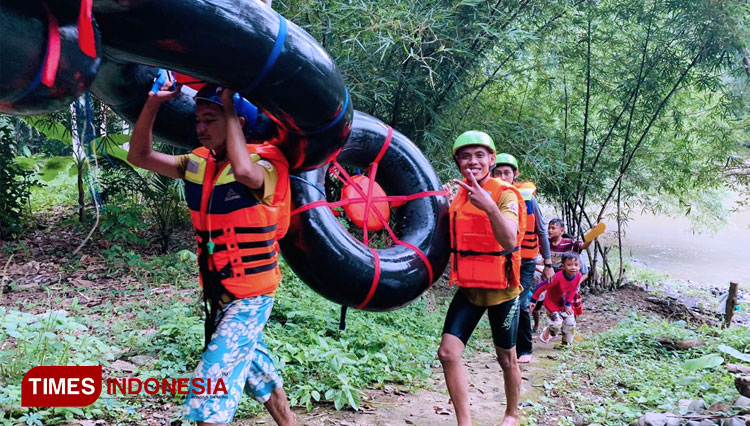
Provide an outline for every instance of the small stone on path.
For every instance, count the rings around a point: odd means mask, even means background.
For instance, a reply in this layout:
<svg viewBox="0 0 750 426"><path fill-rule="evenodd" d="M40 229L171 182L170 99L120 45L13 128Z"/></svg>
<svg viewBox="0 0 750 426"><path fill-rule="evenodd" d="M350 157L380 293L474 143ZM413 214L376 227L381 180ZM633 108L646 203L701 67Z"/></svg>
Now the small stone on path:
<svg viewBox="0 0 750 426"><path fill-rule="evenodd" d="M689 406L688 407L688 411L693 412L698 414L702 414L705 410L705 404L704 400L700 399L696 399L698 400L693 400Z"/></svg>

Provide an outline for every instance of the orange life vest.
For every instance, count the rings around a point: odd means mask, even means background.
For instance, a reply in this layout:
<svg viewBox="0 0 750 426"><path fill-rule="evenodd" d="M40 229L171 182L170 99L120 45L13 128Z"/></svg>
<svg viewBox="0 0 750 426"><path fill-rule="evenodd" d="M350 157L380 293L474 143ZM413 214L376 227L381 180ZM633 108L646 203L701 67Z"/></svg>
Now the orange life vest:
<svg viewBox="0 0 750 426"><path fill-rule="evenodd" d="M515 195L518 202L518 210L519 224L515 247L505 249L496 241L487 213L474 206L469 200L467 190L461 189L450 207L450 221L452 254L450 282L465 287L500 289L520 286L520 278L521 256L519 248L524 235L526 213L522 196L515 187L499 179L489 178L482 187L497 204L503 191L510 191Z"/></svg>
<svg viewBox="0 0 750 426"><path fill-rule="evenodd" d="M535 213L533 207L532 199L536 192L536 187L533 182L528 181L524 182L514 182L514 186L519 190L523 198L526 209L526 228L521 246L521 255L522 259L535 259L539 252L539 244L536 223Z"/></svg>
<svg viewBox="0 0 750 426"><path fill-rule="evenodd" d="M281 273L277 261L279 248L277 241L285 235L289 227L290 199L288 163L285 157L275 146L265 143L261 145L247 145L248 152L255 163L268 169L276 168L277 180L271 205L262 204L253 195L248 187L235 180L229 161L217 162L206 148L197 148L190 155L184 178L186 198L197 237L199 260L203 250L208 251L208 267L210 271L220 272L221 282L225 289L237 298L253 297L275 291L281 279ZM205 271L201 271L201 286L205 285Z"/></svg>

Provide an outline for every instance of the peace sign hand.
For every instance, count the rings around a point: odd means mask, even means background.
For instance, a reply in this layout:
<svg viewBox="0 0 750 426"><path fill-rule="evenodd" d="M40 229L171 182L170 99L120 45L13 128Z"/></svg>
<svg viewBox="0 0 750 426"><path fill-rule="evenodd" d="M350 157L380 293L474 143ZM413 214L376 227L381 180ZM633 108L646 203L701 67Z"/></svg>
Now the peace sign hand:
<svg viewBox="0 0 750 426"><path fill-rule="evenodd" d="M495 202L493 201L488 192L483 189L479 184L471 171L467 171L464 175L468 175L469 185L459 180L455 179L453 181L467 191L469 201L478 208L489 213L492 208L496 206Z"/></svg>

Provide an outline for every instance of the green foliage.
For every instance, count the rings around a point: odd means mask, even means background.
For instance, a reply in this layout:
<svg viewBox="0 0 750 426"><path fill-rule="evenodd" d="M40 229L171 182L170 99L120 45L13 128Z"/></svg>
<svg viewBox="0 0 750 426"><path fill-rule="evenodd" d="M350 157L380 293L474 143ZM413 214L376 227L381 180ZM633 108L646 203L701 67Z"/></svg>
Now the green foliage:
<svg viewBox="0 0 750 426"><path fill-rule="evenodd" d="M184 288L197 278L197 270L195 261L190 255L186 255L187 250L160 256L145 256L133 250L126 249L119 245L115 245L101 251L106 261L109 271L113 273L125 273L142 281L147 281L156 285L169 284L175 285L179 288Z"/></svg>
<svg viewBox="0 0 750 426"><path fill-rule="evenodd" d="M641 283L646 285L646 289L650 289L652 287L660 287L662 283L669 282L670 279L669 274L646 268L637 267L631 264L626 264L627 274L628 278L629 278L637 283Z"/></svg>
<svg viewBox="0 0 750 426"><path fill-rule="evenodd" d="M129 211L134 217L139 209L150 225L150 230L156 233L162 252L166 253L170 246L173 232L187 221L187 212L182 203L184 199L183 181L169 178L152 172L137 170L127 163L115 157L112 164L103 160L99 163L101 171L102 202L109 204L108 208L124 212ZM106 230L102 229L105 236L115 241ZM140 224L132 222L139 229L143 229L143 220Z"/></svg>
<svg viewBox="0 0 750 426"><path fill-rule="evenodd" d="M31 410L27 408L21 408L20 399L21 380L25 372L38 365L96 365L105 360L111 359L119 349L106 343L96 336L96 331L91 329L64 310L49 310L42 314L33 314L0 308L0 341L6 342L0 352L0 358L4 360L0 367L0 404L11 419L28 424L48 424L55 423L59 420L103 415L98 404L80 409L76 408L60 410Z"/></svg>
<svg viewBox="0 0 750 426"><path fill-rule="evenodd" d="M158 325L158 331L150 343L150 348L159 355L154 367L153 377L190 377L192 370L198 364L203 350L204 322L197 312L196 303L182 304L166 309L160 310L154 319Z"/></svg>
<svg viewBox="0 0 750 426"><path fill-rule="evenodd" d="M0 116L0 239L5 239L21 232L27 221L26 212L32 184L28 179L31 172L14 161L16 144L12 136L11 122L8 118Z"/></svg>
<svg viewBox="0 0 750 426"><path fill-rule="evenodd" d="M77 172L76 164L72 157L51 157L46 160L40 174L40 179L45 182L50 182L56 179L60 173L64 173L71 177L76 176Z"/></svg>
<svg viewBox="0 0 750 426"><path fill-rule="evenodd" d="M338 329L339 307L317 295L301 282L282 263L284 280L278 292L273 312L263 336L276 365L283 377L292 405L310 408L317 402L331 402L337 410L346 407L358 408L361 403L360 389L367 387L382 387L395 384L410 387L420 386L420 381L430 376L442 324L440 311L420 300L403 309L385 313L350 311L345 332ZM157 358L139 374L157 376L189 376L199 359L203 348L203 315L194 275L190 280L176 276L172 280L191 281L191 288L183 294L190 300L184 301L171 300L168 304L149 305L149 309L134 308L137 313L137 323L115 324L115 341L119 346L129 348L129 355L152 354ZM139 275L139 270L163 268L172 258L156 263L157 258L139 263L134 259L138 256L117 250L106 255L126 261L132 273ZM263 408L245 398L239 415L252 415ZM144 336L138 328L156 328L155 333ZM190 256L186 256L185 264L194 269Z"/></svg>
<svg viewBox="0 0 750 426"><path fill-rule="evenodd" d="M122 241L130 244L143 245L147 244L146 240L138 235L138 231L142 231L144 210L143 206L136 204L130 204L123 207L116 205L107 205L102 208L100 219L99 230L111 241L115 242Z"/></svg>
<svg viewBox="0 0 750 426"><path fill-rule="evenodd" d="M24 122L33 127L45 135L49 139L56 140L68 146L72 145L72 133L69 125L63 124L69 122L70 118L67 112L60 113L43 116L25 117L21 118Z"/></svg>
<svg viewBox="0 0 750 426"><path fill-rule="evenodd" d="M722 365L724 361L723 357L719 355L714 354L710 354L698 358L686 360L683 365L683 369L690 371L709 369Z"/></svg>
<svg viewBox="0 0 750 426"><path fill-rule="evenodd" d="M338 306L316 295L284 267L284 281L278 293L278 299L265 333L264 338L282 373L293 405L305 407L309 410L316 401L331 401L337 409L347 406L357 409L361 403L358 389L371 386L380 387L390 383L413 387L431 374L442 323L441 314L421 299L400 310L384 313L372 313L350 310L347 317L347 327L345 331L338 330L339 311Z"/></svg>
<svg viewBox="0 0 750 426"><path fill-rule="evenodd" d="M750 331L741 327L722 329L703 326L692 330L682 321L672 323L647 318L631 313L614 328L576 346L574 351L563 354L555 379L544 384L547 391L554 389L558 395L564 395L589 422L604 424L627 424L649 411L676 411L678 400L702 398L709 404L719 401L731 404L736 397L732 375L720 367L726 360L724 354L741 357L750 357ZM664 339L701 339L711 343L682 351L673 351L659 343Z"/></svg>

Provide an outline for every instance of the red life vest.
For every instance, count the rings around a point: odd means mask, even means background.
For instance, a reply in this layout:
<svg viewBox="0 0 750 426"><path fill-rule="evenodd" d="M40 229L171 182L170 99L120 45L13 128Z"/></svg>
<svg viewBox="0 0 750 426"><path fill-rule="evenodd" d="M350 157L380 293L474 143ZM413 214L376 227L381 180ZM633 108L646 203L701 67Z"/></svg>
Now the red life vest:
<svg viewBox="0 0 750 426"><path fill-rule="evenodd" d="M514 182L514 186L519 189L524 201L526 208L526 229L523 240L521 244L521 255L522 259L535 259L539 252L539 244L536 223L535 213L533 207L532 199L536 192L536 185L532 182L528 181L526 182Z"/></svg>
<svg viewBox="0 0 750 426"><path fill-rule="evenodd" d="M450 221L452 254L450 282L463 287L469 287L493 289L502 289L520 286L520 278L521 256L519 248L524 235L526 213L522 196L515 187L499 179L489 178L482 187L497 204L503 191L511 191L517 198L519 222L516 246L505 250L496 240L487 213L474 206L469 200L467 191L462 188L450 207Z"/></svg>
<svg viewBox="0 0 750 426"><path fill-rule="evenodd" d="M248 153L257 164L270 170L275 167L277 176L272 202L269 206L260 202L253 196L250 189L235 179L229 161L217 162L206 148L201 147L193 151L190 155L184 178L186 197L197 238L199 259L203 250L208 250L210 271L222 271L221 284L236 298L246 298L270 293L276 290L281 279L281 273L277 261L279 248L277 241L285 235L289 227L290 201L288 162L279 149L267 142L261 145L247 144ZM202 287L205 278L201 272Z"/></svg>

